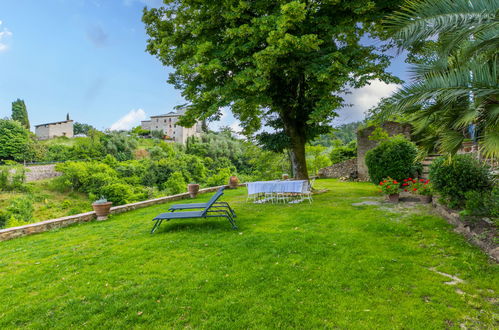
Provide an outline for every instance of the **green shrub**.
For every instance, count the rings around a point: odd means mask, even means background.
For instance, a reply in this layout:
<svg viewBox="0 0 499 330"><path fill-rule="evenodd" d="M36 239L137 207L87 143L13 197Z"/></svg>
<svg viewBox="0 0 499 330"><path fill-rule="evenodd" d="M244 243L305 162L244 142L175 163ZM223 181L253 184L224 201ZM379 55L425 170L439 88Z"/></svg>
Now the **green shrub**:
<svg viewBox="0 0 499 330"><path fill-rule="evenodd" d="M485 216L495 218L499 218L499 187L495 187L493 190L489 191L482 192L476 191L469 191L465 193L465 211L467 215L480 216Z"/></svg>
<svg viewBox="0 0 499 330"><path fill-rule="evenodd" d="M333 165L344 161L350 159L357 157L357 145L356 141L351 141L348 145L344 146L340 146L333 149L330 154L330 157Z"/></svg>
<svg viewBox="0 0 499 330"><path fill-rule="evenodd" d="M218 173L209 177L206 181L206 185L209 187L216 186L224 185L228 184L229 179L233 172L232 172L230 168L221 168Z"/></svg>
<svg viewBox="0 0 499 330"><path fill-rule="evenodd" d="M11 191L15 190L25 192L29 191L29 188L25 184L26 174L26 169L22 166L4 166L0 168L0 191L2 190L7 191Z"/></svg>
<svg viewBox="0 0 499 330"><path fill-rule="evenodd" d="M168 195L172 195L181 193L186 192L186 183L182 174L182 173L178 172L174 172L166 182L162 184L162 190L166 192Z"/></svg>
<svg viewBox="0 0 499 330"><path fill-rule="evenodd" d="M417 150L415 144L400 136L396 136L380 143L378 146L367 152L366 157L366 164L368 168L370 178L373 183L377 184L385 178L391 177L399 182L406 178L416 176L418 165L416 162Z"/></svg>
<svg viewBox="0 0 499 330"><path fill-rule="evenodd" d="M5 209L0 215L0 222L4 222L4 227L12 227L24 225L32 222L33 218L33 214L34 210L32 197L28 195L12 199L9 204Z"/></svg>
<svg viewBox="0 0 499 330"><path fill-rule="evenodd" d="M466 193L470 191L485 192L490 192L492 188L492 179L490 174L488 168L481 164L475 159L468 155L456 155L450 160L445 157L437 158L431 165L429 175L435 189L442 197L445 203L452 207L460 207L464 206L466 199Z"/></svg>
<svg viewBox="0 0 499 330"><path fill-rule="evenodd" d="M130 203L136 201L136 195L134 191L134 187L127 184L121 183L112 183L101 188L100 195L104 197L109 201L113 202L114 205L120 205Z"/></svg>

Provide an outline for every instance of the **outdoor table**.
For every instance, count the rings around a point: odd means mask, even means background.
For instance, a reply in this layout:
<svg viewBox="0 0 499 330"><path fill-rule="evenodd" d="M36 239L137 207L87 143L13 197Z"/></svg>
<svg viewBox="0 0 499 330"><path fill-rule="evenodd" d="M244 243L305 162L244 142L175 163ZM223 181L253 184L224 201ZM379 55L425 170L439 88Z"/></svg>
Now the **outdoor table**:
<svg viewBox="0 0 499 330"><path fill-rule="evenodd" d="M306 180L276 180L272 181L265 181L247 182L248 198L253 198L256 202L257 200L260 202L274 201L277 194L300 194L304 192L308 181ZM264 197L264 199L260 198Z"/></svg>

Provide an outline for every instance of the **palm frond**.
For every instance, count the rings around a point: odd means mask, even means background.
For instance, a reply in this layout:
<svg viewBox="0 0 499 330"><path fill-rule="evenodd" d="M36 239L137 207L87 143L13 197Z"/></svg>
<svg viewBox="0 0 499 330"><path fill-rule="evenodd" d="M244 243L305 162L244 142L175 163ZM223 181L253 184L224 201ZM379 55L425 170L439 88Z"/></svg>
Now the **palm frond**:
<svg viewBox="0 0 499 330"><path fill-rule="evenodd" d="M402 47L407 47L413 44L435 36L441 33L446 33L451 31L467 29L485 22L490 22L496 20L497 2L493 0L441 0L437 1L433 0L424 0L418 1L412 0L406 2L403 6L401 10L389 17L386 21L388 28L393 31L394 38L400 40Z"/></svg>

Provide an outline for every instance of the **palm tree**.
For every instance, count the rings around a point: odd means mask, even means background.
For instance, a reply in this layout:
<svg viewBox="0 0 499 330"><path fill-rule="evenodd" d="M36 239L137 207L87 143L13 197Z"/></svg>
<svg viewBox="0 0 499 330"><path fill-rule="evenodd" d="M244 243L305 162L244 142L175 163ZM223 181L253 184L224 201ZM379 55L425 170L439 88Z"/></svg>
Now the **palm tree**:
<svg viewBox="0 0 499 330"><path fill-rule="evenodd" d="M424 63L416 64L412 69L412 81L399 90L390 100L393 105L392 111L410 114L420 131L429 127L427 140L436 142L439 149L444 152L455 153L466 137L466 133L471 124L475 127L476 138L484 155L490 157L499 157L499 70L499 0L408 0L400 10L387 19L387 25L400 48L412 51L416 51L430 42L438 45L432 57Z"/></svg>

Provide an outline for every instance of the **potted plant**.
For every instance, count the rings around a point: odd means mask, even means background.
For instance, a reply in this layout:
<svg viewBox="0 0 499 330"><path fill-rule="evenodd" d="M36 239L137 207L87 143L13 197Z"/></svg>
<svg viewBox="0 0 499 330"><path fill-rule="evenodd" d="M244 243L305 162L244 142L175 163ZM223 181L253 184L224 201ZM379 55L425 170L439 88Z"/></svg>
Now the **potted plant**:
<svg viewBox="0 0 499 330"><path fill-rule="evenodd" d="M199 190L200 186L199 184L191 183L189 184L188 185L188 191L191 198L196 198L197 195Z"/></svg>
<svg viewBox="0 0 499 330"><path fill-rule="evenodd" d="M236 177L238 176L232 175L229 180L229 187L232 189L236 189L239 183L239 179Z"/></svg>
<svg viewBox="0 0 499 330"><path fill-rule="evenodd" d="M418 195L422 203L430 203L432 200L432 195L433 191L432 186L429 180L423 179L419 179L421 180L417 181L411 185L412 188L412 192Z"/></svg>
<svg viewBox="0 0 499 330"><path fill-rule="evenodd" d="M109 214L110 214L110 209L112 205L112 202L108 202L105 198L101 197L100 199L93 202L92 206L96 214L97 218L98 221L105 220L107 219Z"/></svg>
<svg viewBox="0 0 499 330"><path fill-rule="evenodd" d="M390 178L386 178L388 179L385 179L379 183L380 191L384 194L388 196L389 201L394 203L398 203L399 201L400 183L395 180Z"/></svg>

